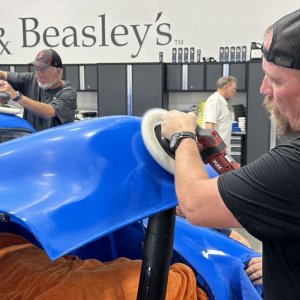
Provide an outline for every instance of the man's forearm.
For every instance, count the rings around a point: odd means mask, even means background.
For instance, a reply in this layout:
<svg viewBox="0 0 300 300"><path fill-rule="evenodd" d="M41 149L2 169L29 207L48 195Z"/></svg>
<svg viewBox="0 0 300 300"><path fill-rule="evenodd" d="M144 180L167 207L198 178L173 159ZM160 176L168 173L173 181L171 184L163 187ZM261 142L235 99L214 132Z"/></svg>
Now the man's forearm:
<svg viewBox="0 0 300 300"><path fill-rule="evenodd" d="M21 99L17 102L21 105L26 109L30 111L36 115L40 117L45 119L49 119L55 116L55 112L54 108L50 105L45 103L33 100L23 95Z"/></svg>
<svg viewBox="0 0 300 300"><path fill-rule="evenodd" d="M205 168L205 166L201 158L198 150L196 141L188 138L181 141L181 143L176 151L176 155L175 166L176 173L175 181L176 179L176 184L180 189L178 192L181 194L185 194L190 188L191 183L196 181L200 179L207 179L209 178Z"/></svg>
<svg viewBox="0 0 300 300"><path fill-rule="evenodd" d="M198 184L199 180L208 180L208 175L206 171L205 166L200 156L196 143L193 139L188 138L183 140L182 140L176 152L175 163L175 180L176 192L179 202L181 208L187 216L189 218L194 211L199 208L194 201L192 195L197 195L192 191L199 188L194 185ZM196 192L198 193L198 189Z"/></svg>
<svg viewBox="0 0 300 300"><path fill-rule="evenodd" d="M225 227L239 227L241 226L226 207L220 196L217 185L217 178L210 179L207 172L204 164L201 158L195 141L189 138L183 140L176 151L175 164L175 178L176 192L180 207L187 218L192 224L218 228Z"/></svg>

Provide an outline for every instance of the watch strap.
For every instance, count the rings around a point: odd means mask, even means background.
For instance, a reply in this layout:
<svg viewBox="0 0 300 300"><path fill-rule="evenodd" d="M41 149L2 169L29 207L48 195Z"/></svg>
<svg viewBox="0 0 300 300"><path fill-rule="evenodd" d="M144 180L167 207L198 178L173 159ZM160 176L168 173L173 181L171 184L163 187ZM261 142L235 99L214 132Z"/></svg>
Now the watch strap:
<svg viewBox="0 0 300 300"><path fill-rule="evenodd" d="M175 153L175 152L177 149L182 140L186 138L191 138L196 141L197 141L196 134L188 131L180 131L182 132L177 132L173 134L170 141L171 141L170 146L171 151Z"/></svg>
<svg viewBox="0 0 300 300"><path fill-rule="evenodd" d="M12 100L16 102L18 102L22 97L23 96L22 93L21 93L18 91L16 91L16 97L11 99Z"/></svg>

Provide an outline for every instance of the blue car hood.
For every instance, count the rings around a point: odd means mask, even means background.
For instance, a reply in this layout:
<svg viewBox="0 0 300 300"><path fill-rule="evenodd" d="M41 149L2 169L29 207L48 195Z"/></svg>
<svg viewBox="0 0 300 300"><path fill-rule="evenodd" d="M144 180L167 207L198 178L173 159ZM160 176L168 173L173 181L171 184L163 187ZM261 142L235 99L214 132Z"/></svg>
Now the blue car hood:
<svg viewBox="0 0 300 300"><path fill-rule="evenodd" d="M175 206L177 202L174 186L174 178L157 164L145 148L140 131L141 123L141 117L113 116L93 119L65 125L35 133L29 136L2 143L0 147L0 161L1 165L0 174L0 211L13 222L28 230L42 246L52 260L70 252L123 226L151 215L155 213Z"/></svg>

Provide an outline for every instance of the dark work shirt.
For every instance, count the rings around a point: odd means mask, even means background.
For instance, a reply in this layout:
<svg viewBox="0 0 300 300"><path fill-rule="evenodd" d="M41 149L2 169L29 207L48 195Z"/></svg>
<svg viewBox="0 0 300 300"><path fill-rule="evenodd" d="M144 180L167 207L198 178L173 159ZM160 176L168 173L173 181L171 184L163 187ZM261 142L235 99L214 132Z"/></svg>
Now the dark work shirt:
<svg viewBox="0 0 300 300"><path fill-rule="evenodd" d="M28 110L24 109L23 118L33 125L36 130L41 130L71 122L73 122L75 118L75 113L77 106L77 95L76 90L72 87L71 83L66 81L64 85L55 89L44 90L39 87L36 79L34 73L16 73L8 72L8 83L12 85L12 87L33 100L49 104L55 109L55 116L50 119L44 119L35 115Z"/></svg>
<svg viewBox="0 0 300 300"><path fill-rule="evenodd" d="M298 300L300 296L300 257L300 138L294 138L288 142L278 146L252 163L237 170L220 175L218 179L218 187L224 202L239 222L254 236L263 242L263 271L264 295L267 300L287 299L292 300Z"/></svg>

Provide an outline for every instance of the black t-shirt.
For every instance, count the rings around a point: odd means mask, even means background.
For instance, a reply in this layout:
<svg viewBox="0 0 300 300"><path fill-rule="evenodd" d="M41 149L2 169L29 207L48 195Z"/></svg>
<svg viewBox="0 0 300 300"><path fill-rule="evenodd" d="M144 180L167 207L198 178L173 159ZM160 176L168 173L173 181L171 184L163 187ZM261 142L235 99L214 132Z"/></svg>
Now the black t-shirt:
<svg viewBox="0 0 300 300"><path fill-rule="evenodd" d="M252 163L237 170L220 175L218 179L218 188L225 204L237 219L249 232L263 242L263 265L264 295L266 300L283 299L300 299L300 183L300 137L293 139L286 143L278 146Z"/></svg>
<svg viewBox="0 0 300 300"><path fill-rule="evenodd" d="M64 85L56 89L44 90L39 87L36 79L33 73L13 73L9 72L7 81L11 84L14 89L19 91L30 98L37 101L49 104L54 108L56 116L50 119L44 119L35 115L28 110L24 109L23 118L27 120L36 130L40 130L71 122L73 122L75 118L75 113L77 106L77 95L76 90L72 87L71 83L66 81Z"/></svg>

